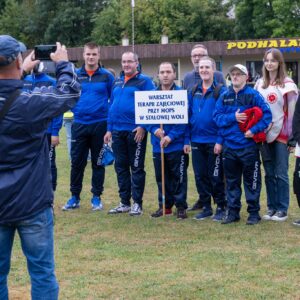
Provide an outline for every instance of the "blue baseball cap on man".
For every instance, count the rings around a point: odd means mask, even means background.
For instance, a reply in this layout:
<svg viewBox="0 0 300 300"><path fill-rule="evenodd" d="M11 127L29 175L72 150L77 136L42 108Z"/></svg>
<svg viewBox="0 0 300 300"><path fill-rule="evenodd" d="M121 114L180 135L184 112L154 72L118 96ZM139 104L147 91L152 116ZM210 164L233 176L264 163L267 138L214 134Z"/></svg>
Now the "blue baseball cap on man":
<svg viewBox="0 0 300 300"><path fill-rule="evenodd" d="M18 41L12 37L8 35L0 35L0 66L4 66L8 65L14 61L18 57L19 53L25 52L26 51L26 47L23 43Z"/></svg>

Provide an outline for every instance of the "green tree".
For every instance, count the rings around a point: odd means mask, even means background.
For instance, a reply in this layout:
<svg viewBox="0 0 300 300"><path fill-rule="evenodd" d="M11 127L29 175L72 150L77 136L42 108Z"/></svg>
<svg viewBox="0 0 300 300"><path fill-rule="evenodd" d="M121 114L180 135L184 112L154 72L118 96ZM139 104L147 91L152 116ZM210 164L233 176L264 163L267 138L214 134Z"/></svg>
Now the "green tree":
<svg viewBox="0 0 300 300"><path fill-rule="evenodd" d="M198 41L212 39L224 39L232 37L232 32L233 20L227 17L227 13L231 4L224 4L222 0L145 0L136 1L135 12L135 37L136 43L158 43L162 34L167 34L171 42L194 41ZM108 3L106 8L95 16L93 20L95 25L91 36L100 43L106 45L120 43L122 35L126 35L131 38L131 11L130 0L113 0Z"/></svg>
<svg viewBox="0 0 300 300"><path fill-rule="evenodd" d="M105 9L98 14L95 14L92 20L93 24L94 24L91 36L93 40L97 41L100 45L115 45L119 43L122 35L123 36L127 34L126 30L121 30L122 27L120 23L120 17L122 9L121 1L113 0Z"/></svg>
<svg viewBox="0 0 300 300"><path fill-rule="evenodd" d="M24 34L23 25L25 20L23 12L23 7L15 0L7 0L1 14L0 21L0 33L3 34L8 34L13 36L25 42L26 42L26 35Z"/></svg>
<svg viewBox="0 0 300 300"><path fill-rule="evenodd" d="M63 2L51 0L6 0L5 5L1 12L0 21L0 32L10 34L20 39L26 43L28 47L32 47L36 44L55 43L53 42L60 41L68 46L80 46L85 42L91 39L91 33L93 28L92 17L95 12L99 12L103 7L106 2L105 0L100 1L88 0L68 0Z"/></svg>
<svg viewBox="0 0 300 300"><path fill-rule="evenodd" d="M258 38L281 37L286 37L299 36L300 32L300 6L298 0L233 0L236 6L235 13L236 15L234 31L237 38Z"/></svg>
<svg viewBox="0 0 300 300"><path fill-rule="evenodd" d="M79 46L91 39L91 33L93 28L93 24L91 21L94 12L98 12L102 7L102 1L86 0L69 0L64 2L59 2L55 11L55 15L53 17L50 21L45 31L44 38L46 42L51 42L59 40L69 46Z"/></svg>

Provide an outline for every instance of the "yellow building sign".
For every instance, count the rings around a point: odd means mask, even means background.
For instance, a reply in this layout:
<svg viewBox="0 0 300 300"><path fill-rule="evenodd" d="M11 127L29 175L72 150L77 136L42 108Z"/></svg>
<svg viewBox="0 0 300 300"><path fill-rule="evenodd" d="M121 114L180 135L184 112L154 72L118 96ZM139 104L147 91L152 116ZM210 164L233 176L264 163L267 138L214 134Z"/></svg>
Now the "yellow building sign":
<svg viewBox="0 0 300 300"><path fill-rule="evenodd" d="M277 40L273 39L265 40L255 40L245 41L227 42L227 50L236 49L247 49L274 48L285 48L296 47L300 47L300 38L298 39L281 39Z"/></svg>

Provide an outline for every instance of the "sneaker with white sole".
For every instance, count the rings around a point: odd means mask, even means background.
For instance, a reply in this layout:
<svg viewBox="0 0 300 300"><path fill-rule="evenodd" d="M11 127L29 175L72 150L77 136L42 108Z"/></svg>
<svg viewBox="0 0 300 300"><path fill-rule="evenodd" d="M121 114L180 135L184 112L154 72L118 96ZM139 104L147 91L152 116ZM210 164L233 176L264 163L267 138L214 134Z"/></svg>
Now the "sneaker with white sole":
<svg viewBox="0 0 300 300"><path fill-rule="evenodd" d="M272 221L276 221L281 222L285 221L288 217L286 212L284 211L277 211L271 218Z"/></svg>
<svg viewBox="0 0 300 300"><path fill-rule="evenodd" d="M122 213L126 213L130 211L131 207L122 203L120 203L117 207L113 208L108 211L108 214L115 214Z"/></svg>
<svg viewBox="0 0 300 300"><path fill-rule="evenodd" d="M129 213L130 216L137 216L142 214L143 212L141 207L138 203L134 203L131 208L130 212Z"/></svg>
<svg viewBox="0 0 300 300"><path fill-rule="evenodd" d="M62 208L63 211L66 211L76 209L80 207L80 199L78 197L74 196L72 196Z"/></svg>
<svg viewBox="0 0 300 300"><path fill-rule="evenodd" d="M94 211L101 210L103 209L103 205L101 200L99 196L93 196L91 200L92 210Z"/></svg>
<svg viewBox="0 0 300 300"><path fill-rule="evenodd" d="M262 219L265 220L271 220L271 219L276 213L276 211L272 209L268 209L267 213L264 215L263 215Z"/></svg>
<svg viewBox="0 0 300 300"><path fill-rule="evenodd" d="M300 219L295 221L294 220L293 225L298 226L300 226Z"/></svg>

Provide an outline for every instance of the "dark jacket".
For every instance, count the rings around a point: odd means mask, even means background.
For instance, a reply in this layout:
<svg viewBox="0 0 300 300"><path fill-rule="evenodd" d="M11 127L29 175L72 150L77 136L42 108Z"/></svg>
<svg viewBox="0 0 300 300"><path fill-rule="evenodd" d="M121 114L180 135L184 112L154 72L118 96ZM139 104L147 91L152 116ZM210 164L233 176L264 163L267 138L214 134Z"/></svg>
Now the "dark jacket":
<svg viewBox="0 0 300 300"><path fill-rule="evenodd" d="M254 146L256 142L251 138L245 138L244 134L239 127L239 124L236 119L235 114L239 108L241 113L247 109L257 106L263 111L263 117L250 129L253 135L266 129L272 120L272 115L269 107L259 92L246 85L245 87L237 93L234 90L231 85L228 89L228 91L221 95L216 105L216 109L214 113L214 119L217 125L220 129L219 132L224 139L224 145L230 148L237 149L245 148L249 146Z"/></svg>
<svg viewBox="0 0 300 300"><path fill-rule="evenodd" d="M154 90L155 87L152 81L148 76L138 73L133 77L129 79L125 84L124 79L124 74L116 80L113 86L112 93L110 101L110 105L108 121L108 131L131 131L137 126L135 123L135 91L147 91Z"/></svg>
<svg viewBox="0 0 300 300"><path fill-rule="evenodd" d="M194 70L185 74L183 81L183 88L189 90L187 91L191 91L196 84L200 83L201 79L199 72L197 72ZM218 84L220 83L226 86L226 82L224 78L223 73L219 71L215 71L214 74L214 81Z"/></svg>
<svg viewBox="0 0 300 300"><path fill-rule="evenodd" d="M293 137L294 139L298 144L300 147L300 96L299 94L295 109L293 117L293 122L292 127Z"/></svg>
<svg viewBox="0 0 300 300"><path fill-rule="evenodd" d="M78 79L81 84L82 88L82 93L80 98L77 104L72 110L74 114L74 122L82 124L90 124L98 122L106 121L107 119L109 103L109 99L111 94L111 90L114 79L113 75L107 70L101 67L98 68L91 77L88 74L85 69L84 65L77 71Z"/></svg>
<svg viewBox="0 0 300 300"><path fill-rule="evenodd" d="M73 64L66 62L59 62L57 65L57 87L47 87L37 88L30 93L23 91L20 95L14 102L0 125L0 224L5 224L30 218L44 209L51 206L53 202L53 195L50 176L49 151L46 131L49 121L55 117L60 115L74 106L80 95L80 88ZM2 108L3 104L10 94L17 89L23 89L23 81L19 80L0 80L0 111Z"/></svg>

